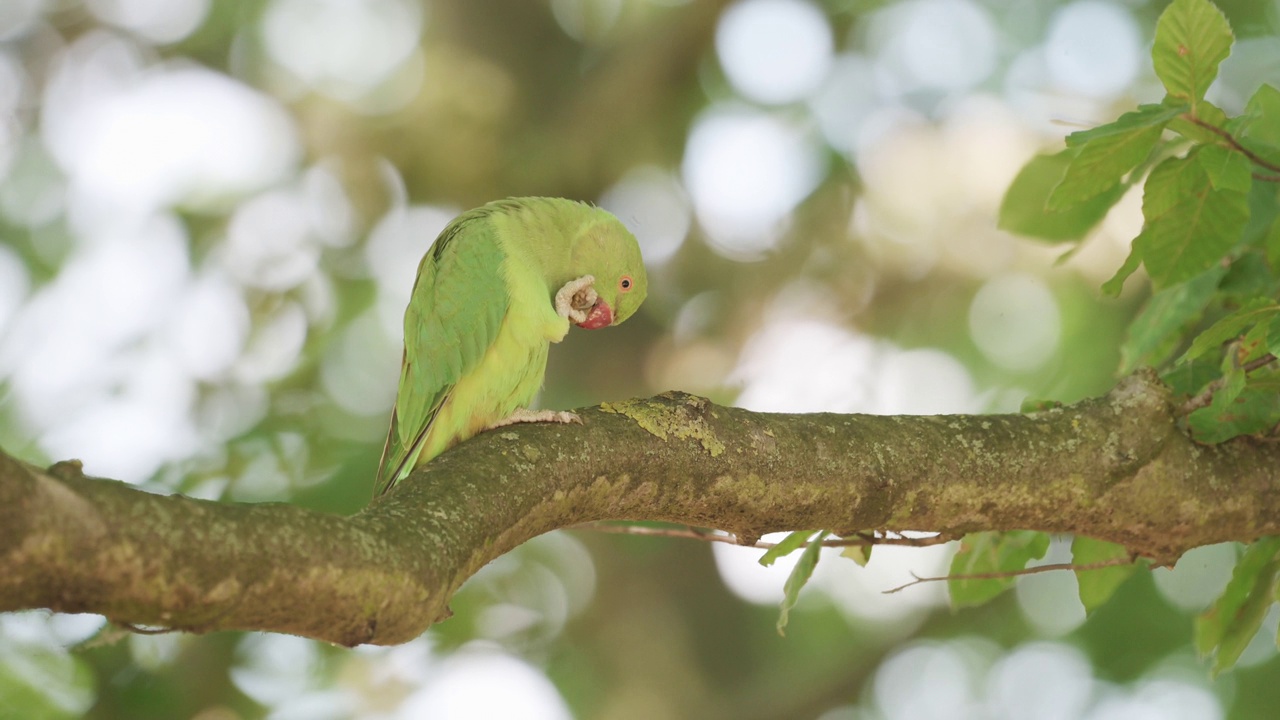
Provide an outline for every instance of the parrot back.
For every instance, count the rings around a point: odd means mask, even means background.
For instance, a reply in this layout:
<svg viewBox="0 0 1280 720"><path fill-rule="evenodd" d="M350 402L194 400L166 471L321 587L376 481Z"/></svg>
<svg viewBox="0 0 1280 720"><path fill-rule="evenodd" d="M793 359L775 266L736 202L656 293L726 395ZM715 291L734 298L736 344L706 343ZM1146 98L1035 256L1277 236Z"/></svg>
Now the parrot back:
<svg viewBox="0 0 1280 720"><path fill-rule="evenodd" d="M420 454L438 413L459 381L474 370L495 340L510 303L502 271L505 257L491 217L494 208L485 206L458 216L438 237L421 262L404 321L405 344L399 389L377 477L378 494L383 494L415 467L431 459ZM441 449L457 442L460 438L448 438Z"/></svg>

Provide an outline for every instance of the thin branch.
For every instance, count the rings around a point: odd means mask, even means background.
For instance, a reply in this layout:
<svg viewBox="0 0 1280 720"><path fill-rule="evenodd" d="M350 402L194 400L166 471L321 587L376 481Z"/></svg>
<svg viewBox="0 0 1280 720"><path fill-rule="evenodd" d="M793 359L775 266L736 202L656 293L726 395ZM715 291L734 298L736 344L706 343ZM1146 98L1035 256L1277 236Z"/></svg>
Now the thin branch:
<svg viewBox="0 0 1280 720"><path fill-rule="evenodd" d="M765 550L775 547L777 543L758 541L752 544L743 544L736 535L689 526L679 527L654 527L612 522L596 522L576 525L569 530L591 531L615 534L697 540L704 542L716 542ZM939 545L959 539L955 536L941 533L919 538L909 537L895 534L891 536L866 533L858 533L850 536L822 541L821 546L834 548L857 546L863 547L881 545L924 547Z"/></svg>
<svg viewBox="0 0 1280 720"><path fill-rule="evenodd" d="M1024 568L1019 570L930 577L920 577L912 573L913 581L882 592L886 594L892 594L920 584L932 582L949 581L1004 579L1021 576L1061 570L1088 571L1133 564L1135 560L1131 558L1116 558L1110 560L1081 565L1070 563L1056 563Z"/></svg>
<svg viewBox="0 0 1280 720"><path fill-rule="evenodd" d="M917 547L935 546L958 540L962 535L942 533L917 538L898 535L891 536L860 533L852 536L822 541L822 547L876 546L881 545L887 545ZM767 547L773 545L766 542Z"/></svg>
<svg viewBox="0 0 1280 720"><path fill-rule="evenodd" d="M694 528L690 526L680 527L652 527L604 522L594 522L576 525L566 529L573 530L640 536L675 538L697 540L705 542L718 542L736 545L740 545L735 534L721 533Z"/></svg>
<svg viewBox="0 0 1280 720"><path fill-rule="evenodd" d="M1280 173L1280 165L1273 164L1242 145L1231 133L1190 114L1183 114L1184 119L1217 135L1225 140L1231 147L1244 155L1255 164L1274 172Z"/></svg>
<svg viewBox="0 0 1280 720"><path fill-rule="evenodd" d="M1196 410L1211 404L1213 397L1226 383L1226 377L1221 377L1212 381L1198 394L1190 399L1182 405L1181 411L1183 415L1187 415ZM1275 355L1268 353L1243 365L1240 369L1247 373L1261 368L1277 360Z"/></svg>

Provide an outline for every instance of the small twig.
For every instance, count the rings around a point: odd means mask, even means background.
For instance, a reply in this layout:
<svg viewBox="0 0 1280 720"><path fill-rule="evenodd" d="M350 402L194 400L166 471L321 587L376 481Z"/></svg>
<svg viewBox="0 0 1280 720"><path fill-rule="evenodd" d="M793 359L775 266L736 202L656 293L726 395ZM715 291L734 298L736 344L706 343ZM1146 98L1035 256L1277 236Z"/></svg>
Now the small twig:
<svg viewBox="0 0 1280 720"><path fill-rule="evenodd" d="M1256 180L1274 183L1280 183L1280 175L1271 175L1255 172L1251 176Z"/></svg>
<svg viewBox="0 0 1280 720"><path fill-rule="evenodd" d="M1196 410L1211 404L1214 394L1226 384L1226 377L1221 377L1212 381L1199 393L1190 399L1182 406L1181 411L1183 415L1187 415ZM1252 372L1277 360L1276 355L1268 353L1240 367L1245 373Z"/></svg>
<svg viewBox="0 0 1280 720"><path fill-rule="evenodd" d="M718 542L742 546L735 535L691 527L656 527L600 522L576 525L567 529L593 531L617 534L699 540L706 542ZM869 533L858 533L851 536L826 540L821 543L823 547L839 547L889 545L919 547L933 546L952 541L957 538L942 534L918 538L899 536L879 536ZM775 547L777 543L758 541L746 547L768 549Z"/></svg>
<svg viewBox="0 0 1280 720"><path fill-rule="evenodd" d="M567 529L574 530L581 530L630 535L663 537L698 540L706 542L720 542L738 545L736 537L730 534L719 534L690 527L650 527L635 525L627 525L599 522L575 525Z"/></svg>
<svg viewBox="0 0 1280 720"><path fill-rule="evenodd" d="M944 534L939 534L917 538L898 535L892 536L879 536L868 533L858 533L852 536L827 540L822 541L822 547L842 547L888 545L918 547L934 546L950 542L959 538ZM774 543L758 543L757 546L773 547Z"/></svg>
<svg viewBox="0 0 1280 720"><path fill-rule="evenodd" d="M1231 147L1244 155L1254 163L1271 171L1280 173L1280 166L1269 162L1263 158L1242 145L1231 133L1201 119L1189 114L1184 114L1183 118L1194 124L1207 130L1223 138Z"/></svg>
<svg viewBox="0 0 1280 720"><path fill-rule="evenodd" d="M1115 558L1110 560L1081 565L1070 563L1056 563L1037 566L1010 571L929 577L920 577L912 573L913 581L882 592L886 594L893 594L916 585L931 582L958 580L980 580L1003 579L1052 571L1063 570L1086 571L1133 564L1134 560L1130 558Z"/></svg>

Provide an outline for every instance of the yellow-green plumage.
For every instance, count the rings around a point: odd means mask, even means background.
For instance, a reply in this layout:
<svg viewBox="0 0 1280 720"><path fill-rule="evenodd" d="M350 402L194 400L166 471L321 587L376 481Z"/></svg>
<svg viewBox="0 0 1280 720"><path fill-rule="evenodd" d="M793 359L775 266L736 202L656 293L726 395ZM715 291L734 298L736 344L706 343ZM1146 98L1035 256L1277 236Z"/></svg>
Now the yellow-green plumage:
<svg viewBox="0 0 1280 720"><path fill-rule="evenodd" d="M528 405L542 384L550 342L559 342L569 330L570 320L558 313L554 301L557 291L570 281L589 275L595 278L593 288L610 311L612 324L618 324L634 313L646 295L645 272L636 241L620 222L606 211L577 202L553 198L515 198L491 203L458 216L439 236L418 267L418 275L405 316L405 348L399 390L376 483L384 493L416 467Z"/></svg>

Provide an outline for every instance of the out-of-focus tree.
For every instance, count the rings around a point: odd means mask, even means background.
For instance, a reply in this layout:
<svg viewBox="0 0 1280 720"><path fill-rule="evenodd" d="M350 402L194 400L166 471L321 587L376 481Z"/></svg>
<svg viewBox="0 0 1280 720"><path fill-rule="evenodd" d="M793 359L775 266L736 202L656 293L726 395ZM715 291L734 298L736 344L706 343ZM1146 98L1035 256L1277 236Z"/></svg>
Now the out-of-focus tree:
<svg viewBox="0 0 1280 720"><path fill-rule="evenodd" d="M433 1L19 0L0 9L0 446L33 462L81 457L87 471L162 491L230 501L276 501L345 514L365 504L394 391L402 314L418 257L456 210L507 195L560 195L598 201L633 227L645 250L654 288L640 315L605 339L573 336L554 350L542 404L565 408L680 388L756 411L910 413L1014 411L1026 396L1071 401L1108 390L1120 367L1175 359L1192 331L1222 317L1238 364L1185 363L1169 381L1191 395L1215 382L1254 406L1274 395L1265 384L1266 322L1234 324L1274 295L1267 219L1255 212L1215 277L1171 277L1144 255L1157 292L1132 279L1117 300L1095 292L1121 263L1144 223L1140 183L1115 192L1115 204L1070 257L996 227L1000 199L1030 156L1061 149L1063 136L1164 97L1159 66L1146 58L1163 3L912 0L901 2L578 0ZM454 598L454 618L399 648L347 651L277 634L129 635L92 616L0 615L0 709L18 717L851 717L1269 717L1276 703L1275 609L1255 593L1239 598L1264 628L1232 671L1210 684L1191 644L1192 617L1222 592L1240 549L1222 544L1187 553L1174 568L1133 574L1104 607L1086 617L1069 572L1025 576L992 603L950 614L937 584L881 595L916 574L945 574L948 548L876 548L866 568L820 563L781 640L772 628L791 556L764 570L749 549L573 532L543 536L490 564ZM1222 1L1237 40L1204 98L1243 119L1280 58L1280 18L1273 4ZM1053 537L1036 563L1070 560L1070 540ZM1229 131L1274 146L1268 126ZM1269 564L1252 549L1244 573L1261 578ZM1211 189L1240 178L1226 160Z"/></svg>

